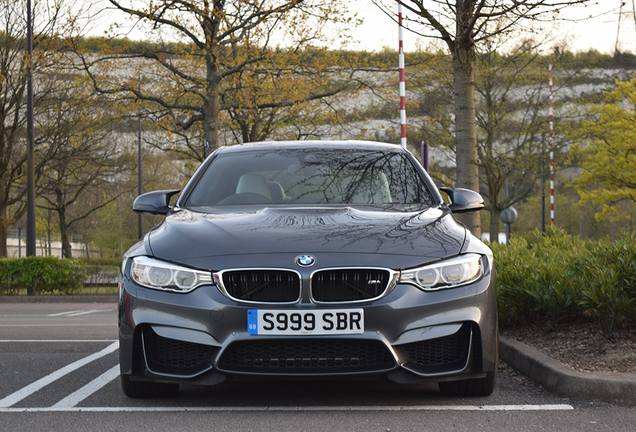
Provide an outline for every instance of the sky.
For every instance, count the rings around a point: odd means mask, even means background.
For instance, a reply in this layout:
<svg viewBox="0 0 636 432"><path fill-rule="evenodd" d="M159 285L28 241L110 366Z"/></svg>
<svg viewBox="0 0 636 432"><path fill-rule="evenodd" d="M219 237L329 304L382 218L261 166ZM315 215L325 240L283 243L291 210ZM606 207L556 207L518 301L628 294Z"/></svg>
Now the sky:
<svg viewBox="0 0 636 432"><path fill-rule="evenodd" d="M614 54L618 31L619 50L636 53L636 17L633 12L636 0L591 0L587 7L570 7L561 15L569 20L554 23L559 29L554 31L559 37L567 39L569 51L585 51L592 48L604 53ZM372 0L344 0L349 2L349 9L365 22L354 31L353 38L358 42L351 47L374 52L386 47L398 49L398 25L376 6ZM404 46L406 52L414 51L419 47L426 47L431 42L408 31L404 31ZM103 34L104 29L108 27L108 20L120 21L121 17L117 13L113 13L94 29L96 33ZM93 5L104 4L105 0L90 0ZM619 14L620 3L624 3L622 14ZM141 4L146 2L139 0L131 0L135 3ZM134 32L129 35L134 39L138 38ZM387 4L391 4L391 0L382 0ZM397 12L397 3L395 3L394 12ZM406 16L412 16L405 9ZM621 16L619 33L619 16Z"/></svg>
<svg viewBox="0 0 636 432"><path fill-rule="evenodd" d="M586 51L592 47L602 53L614 53L617 37L620 3L624 3L620 25L619 40L619 50L636 53L636 30L634 13L634 0L601 0L592 2L588 7L570 7L562 15L574 21L565 21L556 23L558 26L557 35L567 37L570 51ZM364 24L358 28L354 35L355 39L359 40L359 48L370 51L377 50L386 46L397 50L398 44L398 28L396 24L373 4L372 0L356 0L350 2L350 9L364 19ZM418 43L422 46L427 46L427 41L410 32L404 31L404 46L406 52L416 50ZM393 11L398 11L396 6Z"/></svg>

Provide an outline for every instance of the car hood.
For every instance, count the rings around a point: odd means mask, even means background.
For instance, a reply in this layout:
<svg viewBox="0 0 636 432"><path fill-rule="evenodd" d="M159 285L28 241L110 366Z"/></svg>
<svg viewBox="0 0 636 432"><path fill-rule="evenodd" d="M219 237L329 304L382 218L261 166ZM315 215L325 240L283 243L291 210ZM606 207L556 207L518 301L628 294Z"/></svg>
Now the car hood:
<svg viewBox="0 0 636 432"><path fill-rule="evenodd" d="M467 230L457 223L445 207L413 212L387 210L365 207L267 207L254 210L217 213L201 213L188 210L180 210L167 216L163 223L149 233L147 240L154 256L161 259L212 270L245 267L293 267L295 256L309 254L316 258L317 267L346 266L377 266L398 269L413 266L458 254L465 240Z"/></svg>

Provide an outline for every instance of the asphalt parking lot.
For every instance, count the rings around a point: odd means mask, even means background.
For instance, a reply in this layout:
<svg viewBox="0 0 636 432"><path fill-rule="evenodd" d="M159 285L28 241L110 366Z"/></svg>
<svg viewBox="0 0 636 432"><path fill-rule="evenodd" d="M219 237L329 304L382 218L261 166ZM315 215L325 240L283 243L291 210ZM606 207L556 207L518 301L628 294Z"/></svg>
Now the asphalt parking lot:
<svg viewBox="0 0 636 432"><path fill-rule="evenodd" d="M326 380L280 381L255 381L229 380L215 387L182 386L179 397L173 399L133 400L123 395L119 383L116 304L112 303L0 303L0 430L66 430L70 431L140 429L157 430L375 430L379 431L420 430L619 430L632 431L636 422L636 407L589 401L574 401L553 395L532 383L513 369L502 364L497 389L492 396L484 398L447 398L440 395L435 385L400 385L384 380L349 381Z"/></svg>

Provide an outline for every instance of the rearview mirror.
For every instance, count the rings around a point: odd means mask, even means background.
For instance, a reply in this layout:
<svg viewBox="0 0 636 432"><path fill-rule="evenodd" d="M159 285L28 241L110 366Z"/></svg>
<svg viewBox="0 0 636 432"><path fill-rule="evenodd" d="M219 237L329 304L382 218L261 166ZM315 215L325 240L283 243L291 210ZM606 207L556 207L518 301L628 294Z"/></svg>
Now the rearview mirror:
<svg viewBox="0 0 636 432"><path fill-rule="evenodd" d="M133 211L144 214L159 215L166 215L170 210L169 203L172 196L180 192L180 190L159 190L157 191L149 192L138 196L133 203Z"/></svg>
<svg viewBox="0 0 636 432"><path fill-rule="evenodd" d="M449 208L454 213L460 213L480 210L484 208L484 202L482 196L478 193L469 189L459 188L451 188L441 187L439 189L447 194L450 200Z"/></svg>

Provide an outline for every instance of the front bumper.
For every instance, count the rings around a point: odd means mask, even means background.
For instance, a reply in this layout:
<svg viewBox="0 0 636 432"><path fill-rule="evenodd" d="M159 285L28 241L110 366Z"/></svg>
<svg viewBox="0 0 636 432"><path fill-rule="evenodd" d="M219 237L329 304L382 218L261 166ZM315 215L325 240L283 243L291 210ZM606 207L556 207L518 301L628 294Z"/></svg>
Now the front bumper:
<svg viewBox="0 0 636 432"><path fill-rule="evenodd" d="M497 368L497 317L494 278L489 269L482 279L472 284L452 289L430 292L424 292L408 284L399 284L387 295L374 301L336 305L318 305L304 300L284 308L311 309L364 308L364 334L325 336L261 336L247 334L247 311L255 306L238 302L223 295L216 286L204 286L186 294L166 292L143 288L125 277L120 285L119 314L120 363L121 373L137 380L202 384L217 384L230 375L253 376L353 376L384 373L392 380L403 383L427 381L441 381L483 377ZM271 307L267 305L258 305L261 310ZM271 309L281 309L280 305L272 305Z"/></svg>

